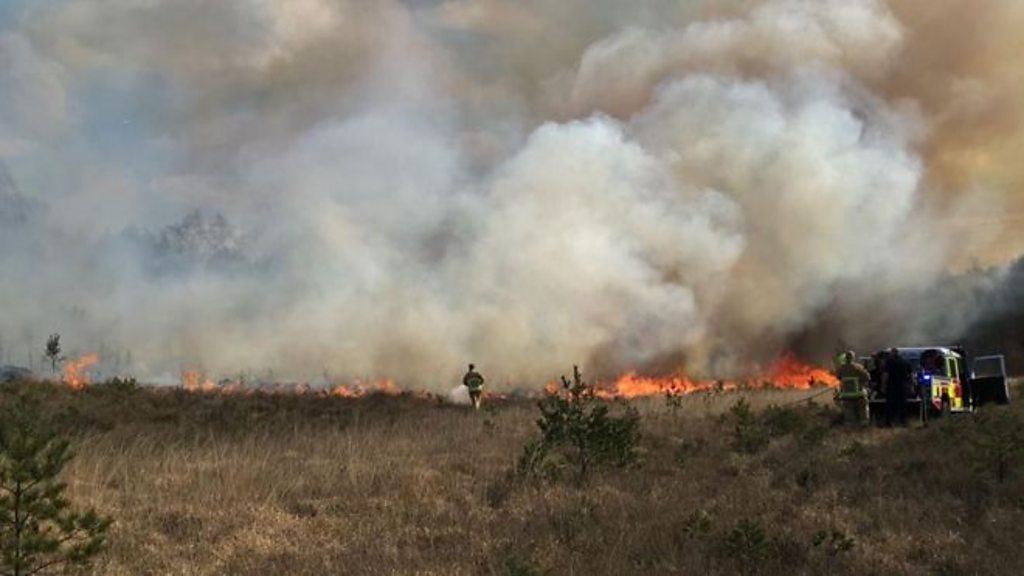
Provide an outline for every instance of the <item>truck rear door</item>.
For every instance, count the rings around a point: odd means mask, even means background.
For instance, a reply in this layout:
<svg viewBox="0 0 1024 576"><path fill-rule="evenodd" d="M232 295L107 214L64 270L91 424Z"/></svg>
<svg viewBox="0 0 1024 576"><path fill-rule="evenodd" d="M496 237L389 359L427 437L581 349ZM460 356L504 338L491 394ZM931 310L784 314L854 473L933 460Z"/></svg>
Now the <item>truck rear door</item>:
<svg viewBox="0 0 1024 576"><path fill-rule="evenodd" d="M1009 403L1010 395L1004 356L999 355L977 357L973 359L971 372L972 386L975 403L979 405L988 402L995 402L1001 404Z"/></svg>

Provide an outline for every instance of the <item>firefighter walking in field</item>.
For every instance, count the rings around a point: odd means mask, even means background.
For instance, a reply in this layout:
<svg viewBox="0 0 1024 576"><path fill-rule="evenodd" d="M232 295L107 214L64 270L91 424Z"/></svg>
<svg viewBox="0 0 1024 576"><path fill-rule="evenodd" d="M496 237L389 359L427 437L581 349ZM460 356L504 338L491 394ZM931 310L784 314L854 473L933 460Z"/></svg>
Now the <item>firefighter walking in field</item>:
<svg viewBox="0 0 1024 576"><path fill-rule="evenodd" d="M463 384L468 390L471 401L475 409L479 410L485 380L481 374L475 370L475 366L469 363L467 372L463 378Z"/></svg>
<svg viewBox="0 0 1024 576"><path fill-rule="evenodd" d="M836 375L840 382L840 388L836 395L836 400L842 408L845 423L866 424L868 420L868 387L870 380L870 374L863 366L855 361L855 355L853 351L849 351L842 355L841 363L836 370Z"/></svg>

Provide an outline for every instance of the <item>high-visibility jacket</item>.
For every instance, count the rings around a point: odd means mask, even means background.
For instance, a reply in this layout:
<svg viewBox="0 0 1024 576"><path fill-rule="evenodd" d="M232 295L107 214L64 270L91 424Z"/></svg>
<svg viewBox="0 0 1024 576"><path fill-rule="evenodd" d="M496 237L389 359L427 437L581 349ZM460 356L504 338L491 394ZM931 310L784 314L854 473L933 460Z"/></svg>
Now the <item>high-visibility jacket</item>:
<svg viewBox="0 0 1024 576"><path fill-rule="evenodd" d="M867 387L870 381L870 373L859 363L854 362L840 365L836 371L836 375L840 382L840 389L837 395L837 399L848 399L863 398L867 396Z"/></svg>
<svg viewBox="0 0 1024 576"><path fill-rule="evenodd" d="M484 378L477 371L470 371L463 377L463 384L472 391L481 389L484 385Z"/></svg>

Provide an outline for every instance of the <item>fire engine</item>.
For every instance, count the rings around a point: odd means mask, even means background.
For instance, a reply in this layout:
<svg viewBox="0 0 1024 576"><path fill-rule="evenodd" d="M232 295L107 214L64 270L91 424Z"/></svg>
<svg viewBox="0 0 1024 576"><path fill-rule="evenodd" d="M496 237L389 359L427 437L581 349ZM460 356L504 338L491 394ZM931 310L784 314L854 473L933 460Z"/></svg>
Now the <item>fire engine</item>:
<svg viewBox="0 0 1024 576"><path fill-rule="evenodd" d="M934 415L971 412L980 405L990 402L1005 404L1010 401L1010 390L1006 372L1005 360L1002 354L969 358L963 347L934 346L898 348L898 355L911 364L914 373L913 384L907 394L906 405L908 409L916 409L923 422ZM882 389L880 364L888 357L890 351L884 350L862 360L872 375L869 405L872 420L877 421L885 412L885 393Z"/></svg>

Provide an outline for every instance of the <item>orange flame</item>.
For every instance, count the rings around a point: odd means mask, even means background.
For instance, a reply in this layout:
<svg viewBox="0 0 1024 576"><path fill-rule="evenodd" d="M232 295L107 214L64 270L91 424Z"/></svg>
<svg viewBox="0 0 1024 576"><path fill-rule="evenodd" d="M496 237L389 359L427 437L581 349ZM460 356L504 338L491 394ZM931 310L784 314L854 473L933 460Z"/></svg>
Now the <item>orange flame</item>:
<svg viewBox="0 0 1024 576"><path fill-rule="evenodd" d="M330 389L329 395L338 397L353 398L357 398L365 396L370 393L377 393L392 396L400 395L402 391L392 380L387 379L376 382L369 390L357 379L353 384L337 385Z"/></svg>
<svg viewBox="0 0 1024 576"><path fill-rule="evenodd" d="M92 354L87 354L77 359L71 359L66 362L64 370L63 380L68 387L73 390L81 390L88 386L90 382L90 378L88 372L88 368L100 361L98 355L94 353Z"/></svg>
<svg viewBox="0 0 1024 576"><path fill-rule="evenodd" d="M831 372L825 369L804 364L790 353L781 357L769 372L767 378L774 388L806 390L818 385L822 385L833 388L838 387L839 381Z"/></svg>
<svg viewBox="0 0 1024 576"><path fill-rule="evenodd" d="M780 358L760 376L739 381L699 380L684 376L662 377L645 377L633 372L626 373L610 384L595 384L594 395L602 399L631 398L661 395L678 395L715 390L728 391L747 389L808 390L816 386L837 387L839 382L828 370L803 363L790 353ZM356 379L347 384L338 384L328 388L314 388L305 383L293 384L280 384L269 389L265 387L260 388L263 392L290 393L301 395L311 394L344 398L361 398L371 394L398 396L404 393L391 379L384 379L365 385L362 380ZM219 384L208 378L204 378L198 370L183 371L181 376L182 388L186 391L196 393L242 394L255 394L258 390L248 386L241 380L230 381L222 380ZM560 383L550 382L544 389L549 394L559 394L562 388ZM426 392L409 392L415 397L429 399L434 396ZM505 395L488 392L487 397L505 398Z"/></svg>
<svg viewBox="0 0 1024 576"><path fill-rule="evenodd" d="M391 380L387 379L378 381L370 385L364 385L361 380L355 379L351 384L340 384L324 389L314 389L308 383L285 384L277 384L271 387L261 386L258 391L274 393L287 393L299 395L315 394L322 396L331 396L347 398L360 398L370 394L382 394L390 396L398 396L404 392ZM204 377L199 370L186 370L181 373L181 385L184 390L191 393L214 393L228 395L251 395L257 393L257 388L247 386L243 380L223 380L218 383L209 378ZM425 398L430 396L424 393L420 395Z"/></svg>
<svg viewBox="0 0 1024 576"><path fill-rule="evenodd" d="M666 377L647 377L631 372L622 375L611 385L595 384L594 395L603 399L630 398L670 394L675 395L717 390L730 391L742 388L807 390L817 386L838 387L838 380L829 371L803 363L790 353L783 356L768 370L762 376L742 381L702 380L694 380L684 376ZM559 383L549 383L545 389L548 393L558 393L561 388Z"/></svg>
<svg viewBox="0 0 1024 576"><path fill-rule="evenodd" d="M196 393L208 393L218 391L219 387L211 380L207 378L202 378L200 372L194 371L184 371L181 376L182 388L186 391Z"/></svg>

